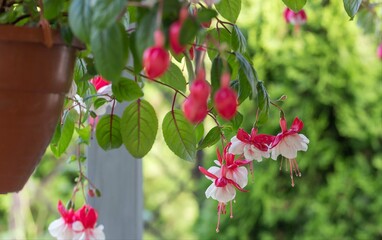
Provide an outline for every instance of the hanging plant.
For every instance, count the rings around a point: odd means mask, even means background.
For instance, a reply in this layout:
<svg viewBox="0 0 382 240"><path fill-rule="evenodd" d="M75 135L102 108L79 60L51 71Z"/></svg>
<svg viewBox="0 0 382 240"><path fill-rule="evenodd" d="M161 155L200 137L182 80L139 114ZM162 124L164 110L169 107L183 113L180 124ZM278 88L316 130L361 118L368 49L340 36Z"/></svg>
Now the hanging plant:
<svg viewBox="0 0 382 240"><path fill-rule="evenodd" d="M38 147L39 151L36 155L13 149L5 151L7 160L31 155L30 175L38 162L50 139L50 149L58 157L65 153L75 132L78 136L77 154L71 157L71 161L78 161L79 173L67 210L60 203L58 208L62 218L51 224L50 231L55 238L95 237L103 239L102 227L96 228L97 211L87 205L75 212L73 203L78 191L93 197L102 195L100 191L88 178L81 167L87 159L81 152L82 145L89 145L91 136L95 136L100 147L106 151L124 146L135 158L143 158L155 143L159 124L161 124L163 137L170 150L180 158L191 162L195 160L197 151L221 143L222 151L218 149L216 165L206 169L199 167L200 171L212 182L205 195L218 201L218 218L224 213L227 204L232 204L238 190L245 193L249 173L253 173L253 159L258 162L268 158L286 163L290 170L291 186L295 185L294 176L301 177L296 158L298 151L307 151L309 140L303 133L303 121L296 117L288 130L287 125L287 115L281 107L287 96L272 98L258 76L247 50L247 38L236 23L241 11L241 0L202 1L156 0L135 1L121 0L44 0L39 2L32 0L1 0L0 6L0 40L6 41L0 47L5 49L12 45L4 36L2 29L11 28L33 32L40 39L32 41L37 50L26 49L19 53L33 69L19 70L25 65L11 61L16 55L9 53L0 63L3 78L0 84L0 106L7 102L18 103L9 107L7 118L18 112L25 114L0 122L10 130L5 134L17 137L6 141L15 142L23 149ZM163 119L158 119L154 105L145 98L145 84L172 91L171 106ZM307 14L302 9L307 0L284 1L288 8L284 14L286 22L295 26L295 32L303 31L302 25L307 23ZM251 101L254 115L252 129L242 129L241 103ZM40 100L30 97L23 103L18 102L18 98L9 98L10 90L19 89L28 94L27 86L44 96ZM258 133L270 121L280 121L281 132L276 136ZM45 52L59 51L65 54L58 60L48 60L47 55L37 58L38 51ZM49 107L56 100L54 114L46 113L41 115L39 120L30 121L30 116L39 114L44 106ZM0 179L0 192L19 191L29 176L24 174L22 184L7 188ZM196 133L196 129L204 128L203 123L208 118L216 124L202 136ZM354 5L344 0L346 10L352 18L360 7L361 1ZM126 107L122 115L117 115L114 111L116 104L129 101L130 105ZM280 119L269 119L270 106L280 113ZM47 71L54 68L57 72L58 83L50 82L51 76ZM86 47L75 58L73 47L79 47L77 39ZM42 135L47 135L47 139L37 146L29 144L32 137L37 143ZM33 129L37 136L25 135L25 141L19 139L27 129ZM66 57L69 65L75 64L74 75L70 68L60 65ZM37 127L44 126L50 130L44 134ZM9 167L6 163L1 163L0 170ZM26 164L18 164L13 168L23 168ZM48 86L52 88L52 93L45 93ZM38 79L32 83L31 77ZM28 102L33 107L28 110ZM71 77L74 81L70 86Z"/></svg>

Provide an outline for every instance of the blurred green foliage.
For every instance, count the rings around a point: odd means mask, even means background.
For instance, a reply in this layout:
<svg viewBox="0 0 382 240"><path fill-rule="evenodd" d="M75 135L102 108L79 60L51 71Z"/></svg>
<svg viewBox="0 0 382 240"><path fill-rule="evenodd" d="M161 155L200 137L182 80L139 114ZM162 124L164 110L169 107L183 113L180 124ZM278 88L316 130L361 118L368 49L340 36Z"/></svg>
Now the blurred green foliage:
<svg viewBox="0 0 382 240"><path fill-rule="evenodd" d="M280 163L270 159L259 163L254 163L254 180L247 188L250 193L238 193L233 207L234 218L230 220L228 212L223 218L219 233L214 232L217 220L216 201L203 199L203 194L210 181L203 178L200 188L201 206L201 216L195 228L201 239L378 239L382 238L382 141L382 63L378 61L375 55L376 43L372 37L363 35L354 22L349 22L341 1L310 1L306 8L308 23L297 33L285 23L282 17L284 7L281 1L243 1L242 14L239 19L239 25L246 28L255 68L268 89L273 100L284 94L289 98L282 104L289 126L296 115L306 123L302 131L310 140L308 152L301 152L297 159L303 176L297 179L295 188L290 187L289 171L279 171ZM277 134L278 130L278 110L273 108L268 124L259 132ZM246 130L250 131L255 115L253 108L249 105L241 111L245 113ZM205 160L204 164L207 168L212 165L213 154Z"/></svg>

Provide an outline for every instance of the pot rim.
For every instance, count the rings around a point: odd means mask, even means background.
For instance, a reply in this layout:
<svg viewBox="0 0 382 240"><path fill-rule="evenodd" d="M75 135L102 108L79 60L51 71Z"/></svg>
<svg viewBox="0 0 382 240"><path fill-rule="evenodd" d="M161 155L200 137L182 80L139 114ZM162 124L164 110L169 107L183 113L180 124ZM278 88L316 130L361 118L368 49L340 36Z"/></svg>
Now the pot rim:
<svg viewBox="0 0 382 240"><path fill-rule="evenodd" d="M9 25L0 25L0 41L9 42L22 42L39 43L44 45L44 34L42 28L38 27L19 26ZM71 45L68 45L62 38L59 30L51 29L52 35L53 45L59 45L71 46L76 48L80 50L85 48L84 44L74 37Z"/></svg>

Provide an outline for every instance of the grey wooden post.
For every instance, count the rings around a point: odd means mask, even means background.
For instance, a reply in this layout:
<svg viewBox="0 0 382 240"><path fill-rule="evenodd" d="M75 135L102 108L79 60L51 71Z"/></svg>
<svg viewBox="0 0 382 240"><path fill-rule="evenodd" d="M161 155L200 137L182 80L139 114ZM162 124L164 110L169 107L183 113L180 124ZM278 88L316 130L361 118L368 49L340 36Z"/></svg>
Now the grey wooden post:
<svg viewBox="0 0 382 240"><path fill-rule="evenodd" d="M98 222L104 225L104 231L107 239L133 239L135 240L142 239L143 229L143 195L142 184L143 180L142 173L142 163L141 159L134 159L127 151L124 147L106 152L98 146L94 138L88 150L88 176L97 187L101 190L102 194L101 198L88 198L90 204L98 210L99 216ZM115 113L121 116L126 105L116 105Z"/></svg>

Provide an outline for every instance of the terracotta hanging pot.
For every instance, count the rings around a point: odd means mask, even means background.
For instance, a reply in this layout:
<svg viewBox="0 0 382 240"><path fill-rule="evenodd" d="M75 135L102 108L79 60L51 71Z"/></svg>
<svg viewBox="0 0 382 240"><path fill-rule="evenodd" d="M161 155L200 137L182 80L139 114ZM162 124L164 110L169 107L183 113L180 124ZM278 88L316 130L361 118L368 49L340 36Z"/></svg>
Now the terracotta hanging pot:
<svg viewBox="0 0 382 240"><path fill-rule="evenodd" d="M48 145L55 130L63 105L65 94L70 90L76 55L76 51L80 45L67 46L61 38L59 32L52 31L53 44L50 48L46 46L42 29L34 28L0 25L0 132L1 136L0 143L0 193L16 192L21 190L38 164Z"/></svg>

